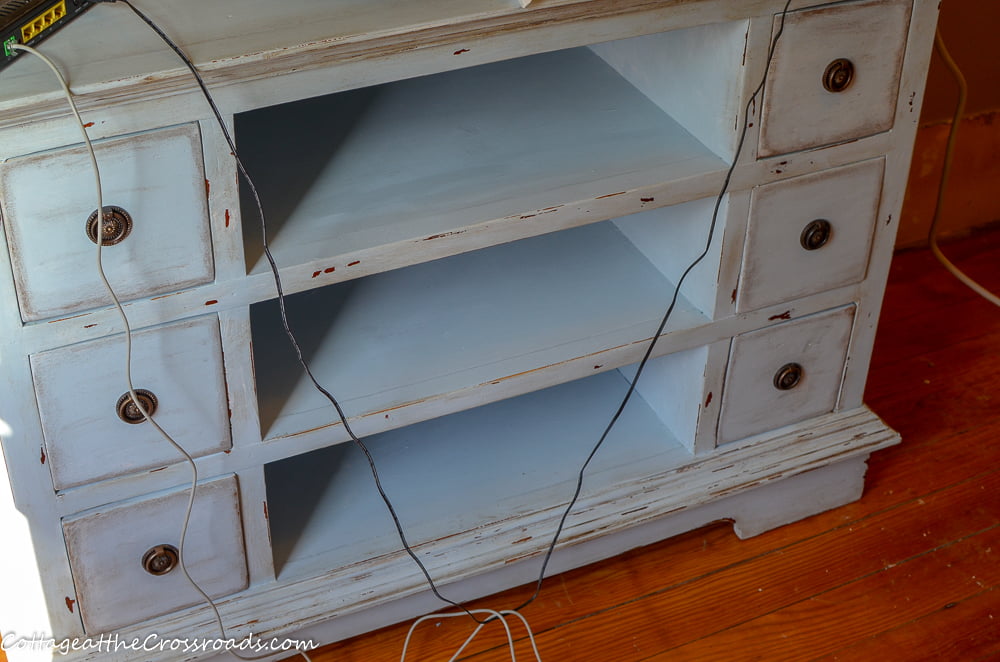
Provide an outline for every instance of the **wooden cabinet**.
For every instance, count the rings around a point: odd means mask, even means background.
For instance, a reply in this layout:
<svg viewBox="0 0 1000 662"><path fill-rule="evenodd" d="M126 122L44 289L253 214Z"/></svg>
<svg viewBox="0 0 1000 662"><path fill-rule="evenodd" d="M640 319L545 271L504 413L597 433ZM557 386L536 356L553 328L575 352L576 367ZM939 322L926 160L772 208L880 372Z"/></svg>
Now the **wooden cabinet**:
<svg viewBox="0 0 1000 662"><path fill-rule="evenodd" d="M746 536L858 498L869 453L899 441L860 401L910 156L936 14L929 0L792 2L762 96L753 101L784 2L759 0L627 2L604 0L461 0L257 3L181 0L149 10L194 58L216 96L264 205L268 242L283 281L288 318L315 376L340 400L356 432L364 436L411 543L446 594L461 601L533 579L585 459L620 402L682 275L699 254L629 405L593 463L550 568L559 572L726 517ZM303 375L283 328L257 210L211 112L180 65L127 9L111 2L92 9L43 45L64 65L97 143L106 203L122 208L132 223L128 236L101 252L134 330L134 384L156 398L157 420L194 456L201 476L187 552L191 572L217 600L228 635L342 637L439 607L401 543L368 469L326 398ZM125 391L123 327L98 281L87 219L96 204L84 151L47 71L25 56L0 73L0 205L5 243L0 252L0 432L10 490L0 508L13 522L0 561L24 582L25 607L0 615L2 632L215 638L210 612L175 569L156 574L177 547L190 472L179 453L145 424L118 416ZM736 165L710 235L716 200L733 159ZM136 659L182 659L166 649ZM94 650L73 653L72 660L104 659Z"/></svg>

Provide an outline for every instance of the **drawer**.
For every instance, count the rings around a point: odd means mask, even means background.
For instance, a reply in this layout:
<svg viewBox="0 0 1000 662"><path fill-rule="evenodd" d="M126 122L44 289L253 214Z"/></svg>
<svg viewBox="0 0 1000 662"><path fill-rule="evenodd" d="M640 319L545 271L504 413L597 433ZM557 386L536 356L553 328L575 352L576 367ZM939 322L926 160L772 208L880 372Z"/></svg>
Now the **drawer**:
<svg viewBox="0 0 1000 662"><path fill-rule="evenodd" d="M793 12L786 17L785 29L775 50L763 99L759 156L766 157L859 138L888 130L893 124L902 62L909 24L911 0L869 0ZM778 30L779 21L776 17L773 30Z"/></svg>
<svg viewBox="0 0 1000 662"><path fill-rule="evenodd" d="M102 250L105 270L119 297L125 300L164 293L211 281L214 276L200 135L194 124L99 142L95 148L101 170L105 207L118 206L131 216L131 230L123 240ZM0 166L0 195L17 296L23 320L29 321L70 314L111 303L96 271L96 244L87 236L87 219L96 208L96 195L89 157L82 146L11 159Z"/></svg>
<svg viewBox="0 0 1000 662"><path fill-rule="evenodd" d="M741 274L737 311L742 312L793 299L809 294L858 282L865 276L881 194L884 166L882 158L758 187L752 193L747 237Z"/></svg>
<svg viewBox="0 0 1000 662"><path fill-rule="evenodd" d="M128 423L119 418L119 402L128 405L124 338L120 335L43 352L29 357L42 428L47 462L57 489L63 489L117 475L153 468L182 461L181 455L146 422ZM229 449L231 441L219 326L216 316L209 316L137 332L133 336L133 381L135 388L148 391L156 400L155 418L191 455L198 456Z"/></svg>
<svg viewBox="0 0 1000 662"><path fill-rule="evenodd" d="M838 400L855 310L854 305L814 315L738 336L733 339L724 392L718 438L720 443L729 442L833 411Z"/></svg>
<svg viewBox="0 0 1000 662"><path fill-rule="evenodd" d="M109 506L63 521L63 529L83 625L88 634L104 633L203 602L202 598L189 583L178 566L168 564L170 548L179 549L179 536L189 497L189 490L179 490L166 495L138 502ZM248 578L238 500L236 477L230 476L199 485L185 544L185 565L192 578L214 599L247 588ZM160 553L160 568L148 556L153 549ZM154 564L150 568L163 574L151 574L144 561Z"/></svg>

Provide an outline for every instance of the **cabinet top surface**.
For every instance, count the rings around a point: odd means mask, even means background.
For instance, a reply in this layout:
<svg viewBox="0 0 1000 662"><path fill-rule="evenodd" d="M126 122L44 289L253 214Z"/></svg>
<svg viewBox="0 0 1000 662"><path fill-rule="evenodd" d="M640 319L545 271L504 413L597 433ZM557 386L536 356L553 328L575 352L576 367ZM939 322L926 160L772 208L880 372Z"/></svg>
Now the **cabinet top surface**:
<svg viewBox="0 0 1000 662"><path fill-rule="evenodd" d="M563 25L581 24L646 12L659 12L668 29L675 18L678 26L780 11L783 0L532 0L526 8L517 0L339 0L172 0L160 3L138 0L135 4L165 31L193 60L211 87L217 87L266 77L385 56L406 55L420 49L468 43L495 36ZM150 94L162 96L190 89L190 75L173 52L122 3L101 3L82 15L39 46L62 67L75 93L82 97L83 105L136 100ZM2 125L11 126L51 115L57 97L56 84L41 62L24 54L0 73L0 110L5 116ZM539 51L565 47L559 43L539 43L529 46L518 41L506 56L497 52L490 59L519 55L518 48ZM793 0L793 6L811 4L803 0Z"/></svg>

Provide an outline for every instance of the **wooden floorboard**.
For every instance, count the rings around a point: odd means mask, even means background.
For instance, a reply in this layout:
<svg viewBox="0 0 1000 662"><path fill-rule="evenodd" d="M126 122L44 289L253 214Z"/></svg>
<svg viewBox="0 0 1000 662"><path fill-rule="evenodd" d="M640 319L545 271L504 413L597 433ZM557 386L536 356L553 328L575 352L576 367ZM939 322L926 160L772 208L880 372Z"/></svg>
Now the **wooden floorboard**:
<svg viewBox="0 0 1000 662"><path fill-rule="evenodd" d="M835 661L1000 660L1000 348L1000 310L972 294L941 269L926 250L898 254L891 270L866 398L872 408L903 435L903 444L875 454L870 461L865 495L860 501L740 542L727 525L715 525L548 579L540 598L524 612L534 629L545 662L811 660ZM312 655L314 662L352 662L399 659L407 623L323 648ZM946 252L994 291L1000 291L1000 227L945 247ZM447 660L472 629L465 620L436 620L416 630L408 661ZM510 660L498 627L493 625L472 644L462 659L489 662ZM529 593L527 586L477 602L474 606L505 609ZM518 643L518 659L532 659L523 635Z"/></svg>

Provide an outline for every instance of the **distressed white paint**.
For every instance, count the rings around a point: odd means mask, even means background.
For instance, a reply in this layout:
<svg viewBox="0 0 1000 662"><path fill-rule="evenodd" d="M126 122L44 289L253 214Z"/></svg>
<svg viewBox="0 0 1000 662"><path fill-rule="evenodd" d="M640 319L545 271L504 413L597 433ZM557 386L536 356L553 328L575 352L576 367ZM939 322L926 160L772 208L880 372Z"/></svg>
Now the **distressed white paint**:
<svg viewBox="0 0 1000 662"><path fill-rule="evenodd" d="M741 107L739 91L743 82L744 62L748 26L746 21L734 21L598 44L590 48L716 154L727 161L733 161L740 127L737 120Z"/></svg>
<svg viewBox="0 0 1000 662"><path fill-rule="evenodd" d="M314 373L334 394L340 394L348 416L384 411L461 389L477 386L652 336L674 288L610 223L604 223L523 240L301 294L287 300L288 315ZM332 423L337 420L326 399L304 378L286 339L274 302L253 307L255 366L262 425L267 437L281 437ZM702 323L703 315L681 299L667 328L675 331Z"/></svg>
<svg viewBox="0 0 1000 662"><path fill-rule="evenodd" d="M587 196L589 208L575 210L597 222L598 201L662 182L679 180L720 169L720 160L588 49L574 49L503 62L270 108L236 117L242 158L257 183L268 216L271 252L282 267L328 259L318 270L347 268L339 256L402 240L447 238L470 224L500 218L523 219L545 231L546 216ZM254 222L247 226L247 258L253 273L268 270L259 242L255 209L244 194L244 211Z"/></svg>
<svg viewBox="0 0 1000 662"><path fill-rule="evenodd" d="M371 437L368 442L383 481L392 488L395 505L413 544L420 545L490 523L477 534L484 544L494 532L517 531L520 537L537 538L536 547L550 531L546 522L542 526L510 525L538 509L538 505L565 503L572 494L577 471L625 394L628 384L618 372L607 372L584 380ZM308 577L401 549L396 531L377 493L371 487L371 476L364 456L349 443L279 462L266 470L278 580ZM643 472L655 473L682 464L691 457L648 406L637 396L591 465L588 495Z"/></svg>
<svg viewBox="0 0 1000 662"><path fill-rule="evenodd" d="M63 525L77 589L76 594L86 631L91 634L110 632L127 624L138 622L202 602L201 598L178 568L159 576L146 572L141 561L149 549L165 543L179 549L179 527L188 503L188 490L180 490L170 494L132 503L110 505L65 521ZM185 566L192 577L210 596L221 597L243 589L247 582L235 478L229 477L199 484L185 546Z"/></svg>
<svg viewBox="0 0 1000 662"><path fill-rule="evenodd" d="M105 270L121 300L167 293L210 281L213 276L200 139L196 126L184 126L95 144L96 157L102 170L104 205L124 208L133 218L133 230L121 243L102 249ZM97 205L89 157L83 146L16 158L0 165L0 199L22 317L27 321L74 313L111 303L96 271L96 246L86 235L86 221Z"/></svg>
<svg viewBox="0 0 1000 662"><path fill-rule="evenodd" d="M705 386L706 368L709 346L704 346L696 349L675 353L652 359L648 362L636 387L636 392L672 435L689 452L693 452L700 423L714 429L714 421L702 420L703 407L708 393ZM618 370L630 382L634 381L637 363Z"/></svg>
<svg viewBox="0 0 1000 662"><path fill-rule="evenodd" d="M646 258L672 283L678 282L689 265L698 257L705 254L699 263L687 276L681 289L684 298L710 318L715 317L717 306L720 265L729 212L727 195L720 207L716 227L709 245L709 222L712 217L715 197L634 214L614 219L613 223Z"/></svg>
<svg viewBox="0 0 1000 662"><path fill-rule="evenodd" d="M726 443L832 411L837 403L855 311L854 305L784 323L775 327L740 335L733 339L719 430L719 443ZM774 379L781 367L795 362L802 367L800 382L790 390L780 390L774 384Z"/></svg>
<svg viewBox="0 0 1000 662"><path fill-rule="evenodd" d="M576 526L570 527L554 559L553 573L600 559L721 519L736 518L745 535L783 523L783 512L806 516L857 498L856 486L868 453L898 442L898 437L866 409L817 418L805 429L788 430L759 438L741 447L729 448L665 472L598 489L581 499ZM392 622L393 602L426 592L426 584L416 566L402 552L327 571L322 576L298 581L279 582L219 602L231 634L289 633L334 618L327 629L339 637ZM430 559L433 572L448 594L463 599L494 593L502 588L522 584L536 578L546 540L524 540L519 528L547 521L553 525L562 512L557 503L547 508L507 522L505 529L474 529L422 547L419 551ZM213 632L205 609L195 609L122 630L122 637L141 636L150 631L179 636ZM424 609L438 608L441 604L423 601ZM340 621L346 617L349 624L340 629Z"/></svg>
<svg viewBox="0 0 1000 662"><path fill-rule="evenodd" d="M60 490L114 476L179 462L183 457L147 423L129 424L119 419L116 406L119 398L128 392L122 335L33 354L31 362L34 385L53 485ZM197 456L224 450L231 446L227 401L218 320L214 315L137 332L133 335L132 372L134 388L150 390L158 400L154 418L191 454Z"/></svg>
<svg viewBox="0 0 1000 662"><path fill-rule="evenodd" d="M318 234L283 232L290 259L280 265L288 293L355 279L361 289L383 282L379 301L413 313L405 319L362 302L333 322L355 329L342 337L354 348L373 332L391 331L403 344L363 349L368 361L342 373L346 401L370 391L368 414L353 421L359 433L406 441L416 431L479 420L467 431L416 461L431 462L453 445L468 455L483 434L502 441L515 419L483 429L482 418L524 402L544 413L548 390L585 388L584 376L624 384L611 369L638 361L652 327L607 333L614 311L632 310L655 325L662 311L642 298L614 255L631 254L651 277L637 282L662 296L698 233L702 201L720 189L725 164L710 151L727 154L747 97L760 77L780 0L713 0L625 3L614 0L539 0L526 7L512 0L431 0L400 9L398 3L292 0L280 6L256 0L225 12L225 0L180 0L178 11L146 7L194 55L238 135L296 176L311 177L306 159L323 164L347 153L304 139L298 160L277 158L278 147L239 128L255 116L289 117L287 106L253 115L261 107L522 56L679 29L692 29L623 45L639 51L653 46L685 65L659 80L657 62L614 63L639 90L613 74L605 80L620 94L566 96L592 117L602 104L624 102L627 114L652 109L650 127L681 126L694 134L691 168L683 149L661 156L636 139L616 156L613 132L587 144L587 130L607 127L598 122L573 124L573 109L512 93L542 83L554 90L563 73L589 80L608 69L588 64L524 71L523 63L563 61L564 54L498 65L500 94L475 80L456 95L476 121L452 114L451 125L473 127L492 144L449 171L440 159L462 145L454 141L381 162L361 184L385 183L378 205L397 204L401 215L353 246L320 230L330 216L321 204L303 218ZM653 466L599 472L552 567L566 569L722 517L736 518L739 531L749 534L857 497L867 453L897 440L878 419L858 409L913 134L937 7L930 0L915 0L901 75L892 131L829 147L757 160L760 103L751 108L749 141L735 170L718 242L685 291L695 306L656 346L657 361L640 393L653 399L691 383L681 398L644 412L657 443L679 451L675 465ZM66 66L94 135L106 138L199 121L204 176L212 182L201 224L211 229L214 276L163 299L142 295L126 305L137 329L154 327L219 311L234 447L197 458L204 476L237 474L250 587L220 604L231 633L288 633L327 621L326 637L374 628L426 602L421 575L398 552L334 569L323 564L339 553L322 547L330 532L304 532L317 552L285 568L300 578L273 580L265 505L265 468L347 439L337 424L263 442L251 364L287 341L250 323L248 307L275 296L269 273L243 265L241 229L258 223L251 210L238 209L235 168L187 74L123 7L109 4L95 8L45 45ZM112 336L121 329L111 310L83 310L75 318L20 325L12 278L0 278L0 379L5 390L0 415L16 429L2 438L16 504L29 516L46 607L24 621L61 634L81 633L79 611L66 609L75 594L60 522L106 504L148 502L159 491L181 489L189 474L183 463L121 475L54 493L40 455L42 439L27 356ZM850 251L851 277L820 279L793 300L737 311L731 294L743 269L743 251L764 231L748 219L751 189L823 179L821 171L883 157L884 182L869 262ZM759 433L716 447L716 421L738 392L736 361L727 369L728 347L768 336L786 350L815 336L809 315L854 304L856 335L818 333L839 372L809 404L822 401L826 413L774 431L788 411L766 406ZM459 521L422 547L449 590L464 598L531 580L537 559L546 536L525 537L522 529L551 530L559 505L544 495L558 486L541 481L511 502L516 518ZM73 145L78 136L38 64L25 58L0 74L0 160ZM592 266L570 269L573 228L680 203L692 204L650 215L670 221L652 232L633 232L643 218L619 220L614 240L591 244ZM122 634L215 635L204 607L194 606L123 628ZM448 136L449 123L396 108L393 122L374 123L375 143L393 127L404 142ZM535 173L455 191L478 180L468 172L487 160L503 175L504 150L551 159ZM388 86L395 91L411 89L412 111L440 108L441 84L470 78L460 73ZM889 22L910 4L892 0L883 15L864 2L837 4L830 14ZM812 28L811 41L780 61L798 63L840 38L841 32ZM414 172L435 172L456 182L423 198ZM523 258L513 279L475 250ZM483 287L447 307L442 296L464 278ZM402 406L385 412L397 371L408 372ZM793 107L793 129L815 136L821 121ZM768 94L802 97L792 77L777 75ZM534 258L502 243L545 234ZM434 348L419 357L407 343L414 322ZM435 288L410 281L402 267L423 262ZM589 174L574 155L588 155L619 166ZM99 52L88 46L109 26L119 38ZM484 347L507 349L496 363L482 360ZM18 272L7 251L0 251L0 272ZM653 161L631 171L628 159L644 153ZM495 475L483 480L496 498L502 488ZM236 543L226 562L239 563L245 551ZM869 117L849 106L845 123ZM421 487L404 478L393 483L404 491ZM320 114L306 127L313 131L331 117ZM367 533L342 543L364 548ZM811 9L791 18L811 25ZM422 382L421 365L440 374ZM794 0L793 10L813 6L813 0ZM392 163L413 171L385 175ZM788 114L769 109L769 125ZM454 335L434 339L435 324ZM322 329L307 314L300 326ZM528 471L536 478L548 468L542 463ZM361 148L356 166L372 154Z"/></svg>
<svg viewBox="0 0 1000 662"><path fill-rule="evenodd" d="M783 35L776 49L764 95L759 155L771 156L858 138L890 129L895 112L902 63L912 0L868 0L791 13L786 19ZM854 79L850 86L840 92L828 92L823 85L823 75L828 65L839 57L848 59L854 64ZM775 32L780 23L775 19Z"/></svg>
<svg viewBox="0 0 1000 662"><path fill-rule="evenodd" d="M816 291L860 281L865 276L882 187L884 164L882 158L858 164L821 172L759 187L752 194L748 231L738 294L738 311L745 311L798 298ZM802 244L802 233L810 222L822 219L831 224L830 238L823 247L807 251Z"/></svg>

